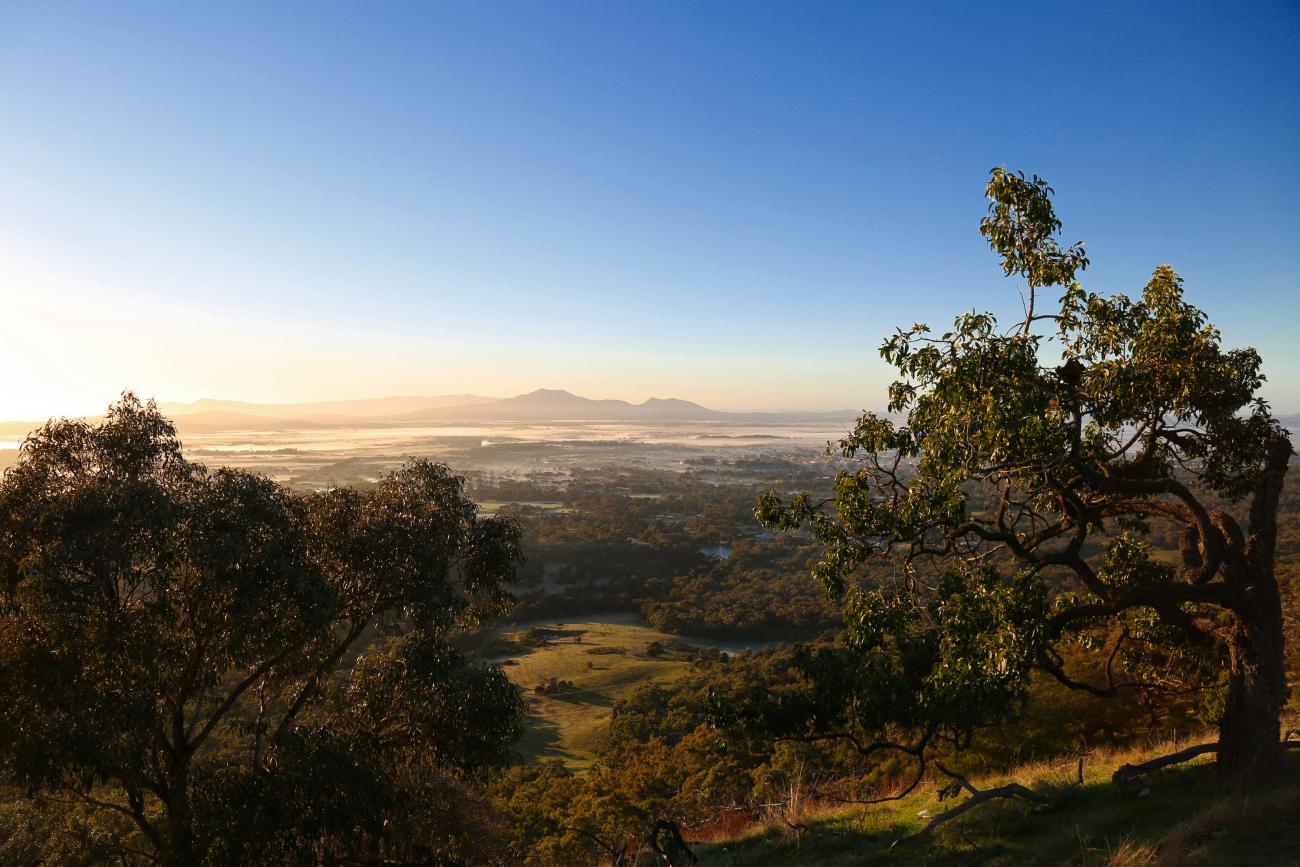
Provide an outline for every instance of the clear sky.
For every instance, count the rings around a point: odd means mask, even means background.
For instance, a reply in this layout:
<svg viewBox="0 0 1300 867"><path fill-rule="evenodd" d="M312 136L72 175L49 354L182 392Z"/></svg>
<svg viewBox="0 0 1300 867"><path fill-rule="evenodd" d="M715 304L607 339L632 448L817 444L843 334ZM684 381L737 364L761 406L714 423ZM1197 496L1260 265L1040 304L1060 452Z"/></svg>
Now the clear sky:
<svg viewBox="0 0 1300 867"><path fill-rule="evenodd" d="M124 386L165 399L296 400L470 391L501 396L551 386L595 397L682 397L727 409L880 407L887 375L876 349L895 324L943 323L972 306L1014 314L1020 302L976 232L987 169L1003 163L1050 179L1069 238L1088 242L1090 288L1137 292L1156 265L1171 262L1230 343L1260 348L1278 411L1300 411L1300 7L1294 2L1065 4L746 2L201 3L0 3L0 419L101 410Z"/></svg>

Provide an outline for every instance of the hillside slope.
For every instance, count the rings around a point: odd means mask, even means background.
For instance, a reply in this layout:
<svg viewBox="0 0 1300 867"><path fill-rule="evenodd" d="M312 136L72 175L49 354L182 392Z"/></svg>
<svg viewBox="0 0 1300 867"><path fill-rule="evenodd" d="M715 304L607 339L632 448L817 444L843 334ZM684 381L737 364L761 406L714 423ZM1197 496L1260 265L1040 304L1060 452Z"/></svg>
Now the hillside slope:
<svg viewBox="0 0 1300 867"><path fill-rule="evenodd" d="M1204 762L1171 768L1138 780L1122 793L1109 782L1118 766L1174 750L1178 745L1163 744L1146 751L1089 755L1081 785L1077 785L1072 759L1021 767L1014 774L973 781L980 790L1014 780L1047 797L1047 805L1039 808L1020 800L991 801L939 827L930 836L915 836L932 816L968 797L941 803L933 784L898 801L870 806L826 806L799 802L734 835L718 833L712 841L694 846L701 864L722 867L775 867L779 865L926 865L930 867L969 865L1102 865L1109 867L1200 865L1211 867L1263 865L1300 865L1300 755L1291 752L1273 785L1224 791L1217 784L1213 767Z"/></svg>

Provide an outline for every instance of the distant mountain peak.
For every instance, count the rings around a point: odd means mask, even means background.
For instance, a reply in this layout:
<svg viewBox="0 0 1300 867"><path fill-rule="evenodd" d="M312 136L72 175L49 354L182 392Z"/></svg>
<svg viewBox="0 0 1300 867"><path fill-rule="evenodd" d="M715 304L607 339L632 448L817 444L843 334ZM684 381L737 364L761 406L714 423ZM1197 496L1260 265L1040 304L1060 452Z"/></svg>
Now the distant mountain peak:
<svg viewBox="0 0 1300 867"><path fill-rule="evenodd" d="M541 388L496 402L496 404L522 404L542 406L547 405L557 405L561 406L594 403L598 402L574 394L566 390Z"/></svg>
<svg viewBox="0 0 1300 867"><path fill-rule="evenodd" d="M468 394L429 396L412 395L305 403L273 404L206 398L190 403L160 403L160 409L174 419L180 429L207 433L226 430L282 430L357 425L366 426L481 422L621 422L674 423L703 422L770 422L803 419L834 419L849 424L859 414L851 409L831 412L733 412L714 410L685 399L651 397L638 404L616 399L590 399L563 389L542 388L503 399ZM0 439L20 438L39 425L35 422L0 422ZM1300 431L1300 421L1292 421L1292 428Z"/></svg>
<svg viewBox="0 0 1300 867"><path fill-rule="evenodd" d="M538 388L532 391L518 395L512 398L505 398L515 400L523 398L542 397L587 400L567 390L561 389Z"/></svg>
<svg viewBox="0 0 1300 867"><path fill-rule="evenodd" d="M677 398L667 398L651 397L642 403L641 406L652 405L661 405L690 406L700 407L701 405L695 402Z"/></svg>

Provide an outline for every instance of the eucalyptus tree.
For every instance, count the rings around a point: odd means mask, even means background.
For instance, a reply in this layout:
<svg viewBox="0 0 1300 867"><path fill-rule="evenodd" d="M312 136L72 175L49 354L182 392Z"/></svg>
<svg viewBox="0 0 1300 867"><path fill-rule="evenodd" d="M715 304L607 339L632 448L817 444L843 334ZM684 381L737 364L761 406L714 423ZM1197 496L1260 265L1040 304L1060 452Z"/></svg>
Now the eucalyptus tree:
<svg viewBox="0 0 1300 867"><path fill-rule="evenodd" d="M837 449L857 466L839 473L832 498L762 496L755 513L771 529L809 528L826 549L812 574L844 606L845 647L805 653L804 668L817 687L800 697L770 696L764 710L770 724L805 738L848 736L866 753L895 749L916 757L919 775L933 746L966 743L975 728L1013 715L1033 671L1101 696L1141 687L1142 651L1156 648L1165 662L1180 663L1190 681L1218 682L1222 701L1217 742L1203 746L1229 778L1251 777L1278 767L1280 712L1286 698L1282 608L1274 572L1278 501L1293 447L1261 397L1261 359L1254 349L1226 349L1205 314L1185 300L1182 280L1167 264L1158 267L1138 297L1085 291L1078 278L1089 262L1081 244L1065 246L1047 182L998 168L988 182L989 212L979 227L1006 273L1026 281L1025 315L1008 329L988 313L967 312L941 335L922 324L897 330L880 352L896 371L885 415L865 413ZM1067 669L1061 645L1072 642L1097 649L1102 683ZM1142 537L1162 522L1176 526L1181 547L1174 557L1157 557ZM862 570L879 558L898 564L895 581L861 581ZM1132 679L1116 679L1112 663L1128 655ZM1049 289L1060 298L1053 308L1042 303Z"/></svg>
<svg viewBox="0 0 1300 867"><path fill-rule="evenodd" d="M297 494L265 477L230 469L209 470L184 458L171 421L127 393L101 423L53 420L28 438L0 487L0 773L46 805L63 799L129 826L122 851L165 864L410 860L433 861L473 847L479 829L462 825L466 778L505 762L521 726L519 698L498 668L472 666L447 643L451 630L502 609L520 556L520 531L508 520L481 518L459 479L442 466L414 461L368 488Z"/></svg>

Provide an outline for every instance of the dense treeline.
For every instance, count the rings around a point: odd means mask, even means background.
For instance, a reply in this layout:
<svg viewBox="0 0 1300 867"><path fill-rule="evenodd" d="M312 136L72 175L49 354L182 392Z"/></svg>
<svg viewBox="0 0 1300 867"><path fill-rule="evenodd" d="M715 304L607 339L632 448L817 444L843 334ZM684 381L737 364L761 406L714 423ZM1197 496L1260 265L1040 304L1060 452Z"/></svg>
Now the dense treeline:
<svg viewBox="0 0 1300 867"><path fill-rule="evenodd" d="M172 422L128 393L100 423L52 421L25 441L17 465L0 480L0 778L18 796L0 809L0 863L306 864L476 860L481 847L477 814L486 810L479 783L508 760L522 723L521 698L497 666L478 664L450 646L457 630L503 610L520 552L519 532L510 520L480 517L458 479L441 466L416 461L369 488L296 495L264 477L227 469L210 471L183 458Z"/></svg>
<svg viewBox="0 0 1300 867"><path fill-rule="evenodd" d="M681 474L644 472L634 475L620 474L599 480L585 475L564 492L505 483L478 489L486 497L514 496L530 503L549 497L561 503L562 509L504 505L503 513L518 517L524 529L526 558L521 570L513 618L518 622L618 612L638 613L662 631L728 641L776 641L811 638L837 626L840 617L816 586L802 579L819 551L809 538L774 539L756 526L752 508L762 486L685 477ZM828 484L826 464L807 465L777 461L763 463L781 484ZM727 464L730 473L754 471L750 461ZM721 560L713 550L720 547L728 553ZM656 486L664 493L647 493Z"/></svg>
<svg viewBox="0 0 1300 867"><path fill-rule="evenodd" d="M662 597L649 599L641 605L641 612L654 627L667 632L734 640L772 641L804 640L836 628L841 620L838 611L812 581L792 581L790 576L805 575L821 550L808 539L801 544L787 540L749 539L735 542L726 561L715 562L675 578Z"/></svg>

